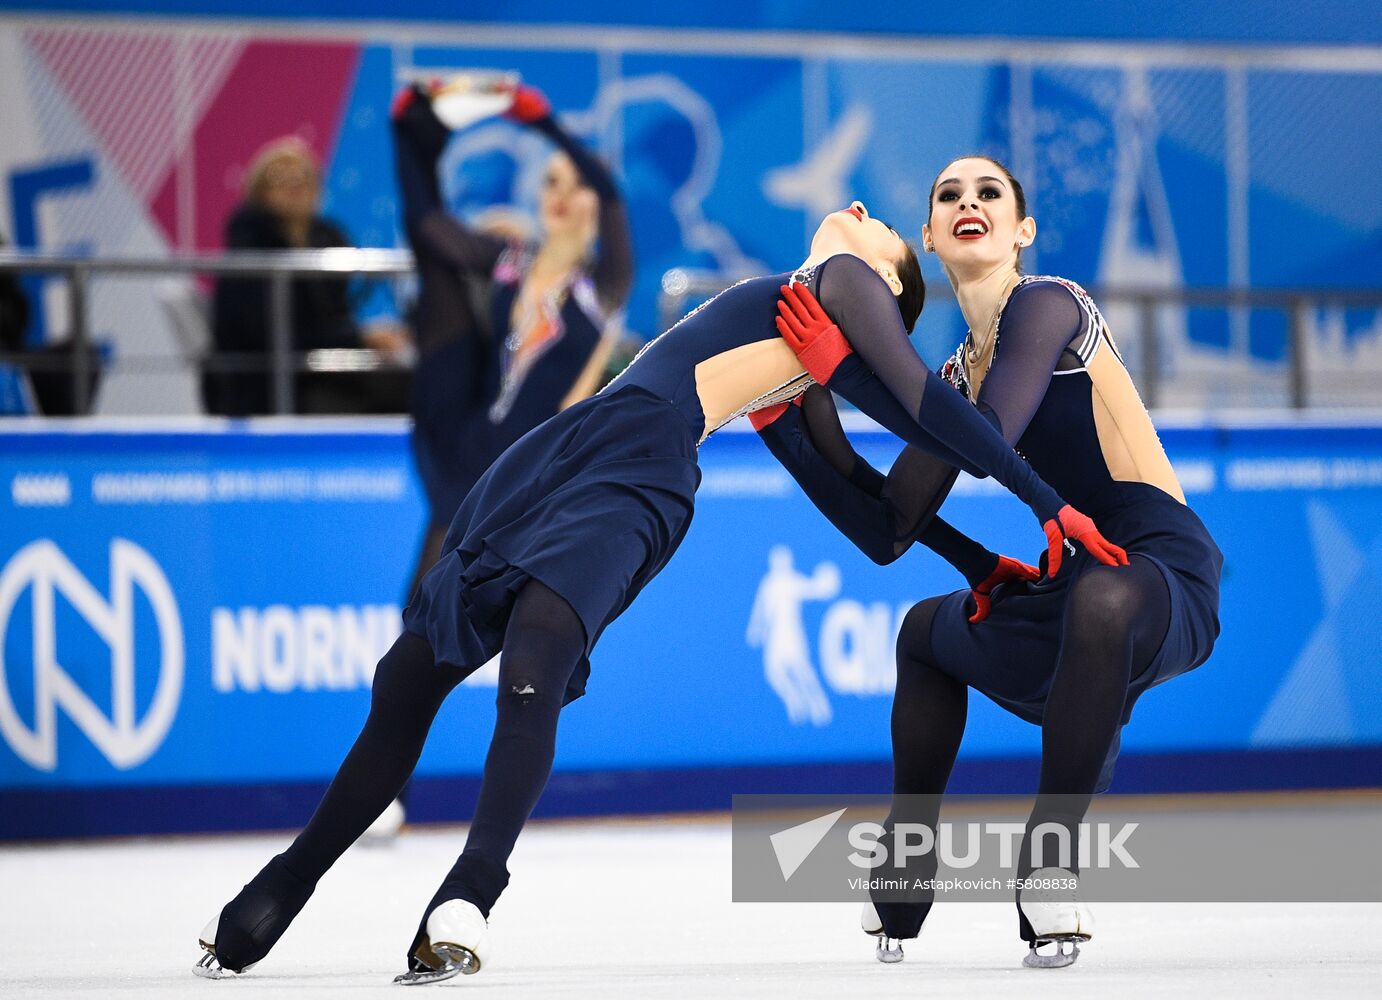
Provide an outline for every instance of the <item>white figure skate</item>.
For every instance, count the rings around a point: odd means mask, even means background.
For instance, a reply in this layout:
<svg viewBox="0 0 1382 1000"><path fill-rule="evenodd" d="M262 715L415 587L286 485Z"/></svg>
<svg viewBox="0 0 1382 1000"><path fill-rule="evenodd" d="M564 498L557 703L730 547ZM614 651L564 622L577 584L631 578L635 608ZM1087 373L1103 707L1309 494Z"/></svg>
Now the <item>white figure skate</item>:
<svg viewBox="0 0 1382 1000"><path fill-rule="evenodd" d="M1019 892L1019 911L1032 932L1029 942L1029 952L1022 963L1028 968L1060 968L1074 964L1078 957L1080 943L1089 941L1093 937L1094 923L1090 909L1077 899L1078 876L1062 868L1048 867L1034 871L1028 878L1035 886ZM1045 888L1042 883L1062 885L1073 882L1075 887ZM1053 945L1053 951L1042 953L1039 949Z"/></svg>
<svg viewBox="0 0 1382 1000"><path fill-rule="evenodd" d="M521 81L518 73L477 69L450 74L445 80L436 82L431 88L433 112L449 129L456 131L507 111L513 103L514 92Z"/></svg>
<svg viewBox="0 0 1382 1000"><path fill-rule="evenodd" d="M427 917L426 935L414 956L411 970L395 978L393 983L401 985L419 985L445 981L460 975L471 975L478 972L488 955L484 942L488 924L476 906L467 901L452 898L439 906Z"/></svg>
<svg viewBox="0 0 1382 1000"><path fill-rule="evenodd" d="M401 802L395 798L365 831L361 836L360 843L365 846L387 846L395 842L406 820L405 810Z"/></svg>
<svg viewBox="0 0 1382 1000"><path fill-rule="evenodd" d="M877 912L875 905L870 901L863 905L860 921L864 932L877 939L875 954L878 961L887 964L894 964L903 961L904 955L901 939L891 938L886 935L882 921Z"/></svg>
<svg viewBox="0 0 1382 1000"><path fill-rule="evenodd" d="M235 976L248 971L258 963L252 963L237 972L223 967L215 954L215 938L220 916L218 912L206 926L199 937L199 943L204 953L193 969L194 974L200 977L210 979L221 979Z"/></svg>

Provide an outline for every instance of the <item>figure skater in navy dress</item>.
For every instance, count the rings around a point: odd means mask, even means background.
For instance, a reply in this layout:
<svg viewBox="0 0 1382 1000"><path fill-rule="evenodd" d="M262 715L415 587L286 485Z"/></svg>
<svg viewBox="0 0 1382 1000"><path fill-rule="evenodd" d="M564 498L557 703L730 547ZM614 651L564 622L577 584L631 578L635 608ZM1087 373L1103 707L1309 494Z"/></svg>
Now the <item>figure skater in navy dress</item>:
<svg viewBox="0 0 1382 1000"><path fill-rule="evenodd" d="M526 431L598 390L621 331L619 317L632 285L634 264L625 202L609 169L559 124L544 93L526 83L494 96L510 98L505 117L528 126L557 147L547 161L538 202L540 241L530 244L519 233L469 225L444 207L438 167L453 131L435 110L452 92L470 89L476 82L464 75L452 81L412 85L400 92L390 113L404 229L415 260L419 291L412 321L419 355L410 387L413 456L427 502L428 520L405 598L411 598L423 576L440 559L442 542L458 506L487 467ZM396 807L386 811L370 833L390 837L403 824L406 787Z"/></svg>
<svg viewBox="0 0 1382 1000"><path fill-rule="evenodd" d="M390 802L413 770L438 707L453 687L501 650L495 729L484 766L479 798L464 850L424 910L401 982L422 984L476 971L483 962L487 916L509 880L507 859L550 774L560 709L586 691L590 653L602 633L672 556L690 524L698 479L697 448L713 431L742 414L795 398L817 378L907 440L961 467L992 475L1029 504L1052 540L1054 561L1073 538L1102 561L1115 564L1123 554L1033 472L985 418L923 365L906 337L923 304L920 270L911 247L857 203L825 218L814 237L810 257L796 273L750 279L729 288L651 342L627 369L595 396L570 407L521 438L483 475L455 515L438 564L427 574L404 615L404 632L377 666L367 722L306 829L229 903L202 933L204 976L243 971L266 955L335 861ZM802 346L804 364L777 328L783 290L794 305L799 294L832 317L847 335Z"/></svg>
<svg viewBox="0 0 1382 1000"><path fill-rule="evenodd" d="M1142 693L1203 663L1217 639L1221 553L1190 507L1098 308L1083 288L1063 278L1020 275L1019 255L1037 236L1021 186L1001 164L984 157L965 157L946 166L933 186L923 246L943 264L971 329L940 373L958 399L972 403L1059 493L1096 519L1102 531L1131 558L1128 567L1111 568L1084 552L1072 554L1064 571L1038 572L987 550L935 516L958 472L932 453L908 446L884 477L849 447L829 393L813 387L797 405L759 410L752 418L770 447L822 511L875 562L890 563L917 540L936 551L966 576L971 588L921 601L905 617L897 643L897 683L892 716L895 801L889 822L922 823L935 831L940 803L964 732L969 687L1042 730L1041 780L1019 859L1018 879L1034 876L1032 831L1045 822L1059 825L1074 846L1092 794L1109 787L1124 725ZM1063 869L1045 865L1019 903L1019 933L1030 945L1027 965L1070 965L1093 926L1088 910L1069 889L1078 870L1072 862ZM888 942L918 937L933 894L899 898L878 893L863 914L864 930L879 937L878 958L899 961L903 951ZM798 343L839 337L829 322L788 313ZM934 855L926 856L918 877L934 874ZM1053 895L1035 886L1066 885Z"/></svg>

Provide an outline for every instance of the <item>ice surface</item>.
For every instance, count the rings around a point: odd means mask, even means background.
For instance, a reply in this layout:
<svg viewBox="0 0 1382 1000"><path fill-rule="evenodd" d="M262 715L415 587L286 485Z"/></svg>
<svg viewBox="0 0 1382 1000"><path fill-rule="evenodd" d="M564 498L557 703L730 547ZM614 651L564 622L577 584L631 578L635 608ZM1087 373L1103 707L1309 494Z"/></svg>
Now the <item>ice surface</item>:
<svg viewBox="0 0 1382 1000"><path fill-rule="evenodd" d="M939 905L902 965L882 966L873 959L873 940L859 932L857 905L733 904L730 900L730 833L726 816L705 819L542 823L527 829L512 860L513 881L491 920L492 961L478 975L413 991L466 990L513 997L792 998L987 996L1060 997L1158 997L1373 996L1382 977L1382 905L1097 904L1098 935L1071 970L1024 970L1013 906L1002 904ZM353 849L338 865L270 956L247 975L231 982L207 982L192 976L200 929L270 855L288 844L287 834L0 847L0 996L7 997L372 997L408 997L393 985L423 906L462 845L463 826L408 831L391 846Z"/></svg>

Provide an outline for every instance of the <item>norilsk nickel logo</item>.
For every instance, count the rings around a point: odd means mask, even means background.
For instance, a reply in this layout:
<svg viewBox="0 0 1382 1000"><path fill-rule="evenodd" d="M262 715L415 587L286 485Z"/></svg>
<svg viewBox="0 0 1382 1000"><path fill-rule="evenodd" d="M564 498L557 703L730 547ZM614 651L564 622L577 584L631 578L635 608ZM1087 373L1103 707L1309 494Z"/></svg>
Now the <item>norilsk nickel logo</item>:
<svg viewBox="0 0 1382 1000"><path fill-rule="evenodd" d="M57 767L57 711L59 707L116 768L127 769L146 761L162 742L177 712L184 674L184 640L179 612L169 582L152 556L129 540L113 539L110 545L110 598L108 602L51 540L38 540L22 548L0 571L0 733L18 756L38 770L51 771ZM58 663L55 595L61 594L110 648L110 718ZM29 588L32 592L33 729L27 727L11 699L9 679L26 665L5 662L6 637L18 599ZM153 664L135 664L135 587L144 593L152 608L159 637L159 673L152 701L142 719L136 718L135 689L136 665L148 670Z"/></svg>

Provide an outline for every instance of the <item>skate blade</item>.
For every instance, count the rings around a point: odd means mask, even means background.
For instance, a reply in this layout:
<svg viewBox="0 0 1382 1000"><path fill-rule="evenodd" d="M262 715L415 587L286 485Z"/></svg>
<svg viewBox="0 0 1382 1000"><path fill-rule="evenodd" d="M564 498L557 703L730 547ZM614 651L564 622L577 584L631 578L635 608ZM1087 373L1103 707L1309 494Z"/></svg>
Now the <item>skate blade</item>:
<svg viewBox="0 0 1382 1000"><path fill-rule="evenodd" d="M238 976L253 969L258 962L248 964L238 972L223 967L215 954L213 945L201 939L199 943L203 949L204 953L193 968L194 975L208 979L223 979Z"/></svg>
<svg viewBox="0 0 1382 1000"><path fill-rule="evenodd" d="M446 966L438 970L409 971L394 978L393 983L397 985L410 986L442 982L458 976L461 971L457 966Z"/></svg>
<svg viewBox="0 0 1382 1000"><path fill-rule="evenodd" d="M901 940L889 938L883 934L872 934L877 940L875 956L880 963L889 964L901 963L905 957L902 946ZM896 941L895 947L888 944L892 941Z"/></svg>
<svg viewBox="0 0 1382 1000"><path fill-rule="evenodd" d="M1080 955L1079 945L1091 938L1087 935L1065 935L1059 937L1043 938L1031 943L1029 953L1024 957L1023 966L1030 968L1063 968L1074 964ZM1056 951L1042 955L1037 949L1047 945L1054 945Z"/></svg>
<svg viewBox="0 0 1382 1000"><path fill-rule="evenodd" d="M213 951L207 950L192 969L195 976L207 979L216 980L233 977L238 974L221 966Z"/></svg>
<svg viewBox="0 0 1382 1000"><path fill-rule="evenodd" d="M433 970L410 971L396 977L393 981L395 985L422 985L446 981L460 975L471 975L479 971L480 962L473 952L461 946L442 943L432 946L432 951L445 962L441 969Z"/></svg>

